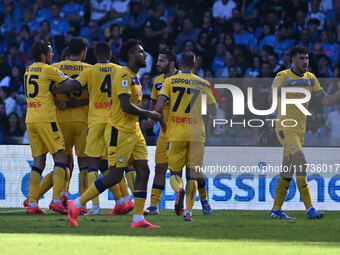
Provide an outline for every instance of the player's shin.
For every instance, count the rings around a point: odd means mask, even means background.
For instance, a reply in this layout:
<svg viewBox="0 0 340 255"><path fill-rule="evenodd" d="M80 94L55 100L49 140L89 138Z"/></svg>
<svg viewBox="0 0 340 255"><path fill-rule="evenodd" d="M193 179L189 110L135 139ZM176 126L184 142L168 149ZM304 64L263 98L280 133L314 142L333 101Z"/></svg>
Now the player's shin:
<svg viewBox="0 0 340 255"><path fill-rule="evenodd" d="M60 203L61 194L64 189L64 182L66 174L66 165L62 163L58 162L56 162L54 166L53 183L53 197L52 197L55 203Z"/></svg>
<svg viewBox="0 0 340 255"><path fill-rule="evenodd" d="M53 185L53 171L52 171L45 176L40 183L38 197L38 201Z"/></svg>
<svg viewBox="0 0 340 255"><path fill-rule="evenodd" d="M90 168L88 169L87 178L87 186L90 187L98 178L98 169L96 168ZM92 200L92 207L100 206L99 205L99 197L95 196Z"/></svg>
<svg viewBox="0 0 340 255"><path fill-rule="evenodd" d="M101 193L105 191L107 188L102 181L102 178L99 178L101 179L97 179L93 184L92 183L89 187L79 199L79 202L81 206L83 206L90 200L96 197Z"/></svg>
<svg viewBox="0 0 340 255"><path fill-rule="evenodd" d="M194 204L196 196L197 190L197 182L195 179L187 178L187 182L185 191L186 193L186 211L192 211ZM185 212L184 213L185 215Z"/></svg>
<svg viewBox="0 0 340 255"><path fill-rule="evenodd" d="M87 187L87 178L86 180L87 176L86 177L87 173L87 167L82 167L84 168L80 168L79 181L79 191L81 196L85 191Z"/></svg>
<svg viewBox="0 0 340 255"><path fill-rule="evenodd" d="M134 193L134 189L135 183L136 173L134 169L126 168L125 171L125 176L129 186L132 193Z"/></svg>
<svg viewBox="0 0 340 255"><path fill-rule="evenodd" d="M40 184L40 180L41 176L43 170L42 170L37 167L33 166L30 174L29 183L29 191L28 195L29 199L29 203L37 203Z"/></svg>

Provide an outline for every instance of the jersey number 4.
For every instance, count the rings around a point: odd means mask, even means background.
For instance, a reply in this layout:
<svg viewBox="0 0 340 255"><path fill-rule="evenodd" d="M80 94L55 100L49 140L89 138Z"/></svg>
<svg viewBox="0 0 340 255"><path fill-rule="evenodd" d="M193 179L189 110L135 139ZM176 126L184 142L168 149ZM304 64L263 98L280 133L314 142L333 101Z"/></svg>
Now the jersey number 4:
<svg viewBox="0 0 340 255"><path fill-rule="evenodd" d="M110 99L111 97L111 75L109 74L107 74L104 79L100 87L100 89L102 93L107 93L107 95Z"/></svg>
<svg viewBox="0 0 340 255"><path fill-rule="evenodd" d="M28 79L28 75L25 75L24 78L24 86L26 97L26 98L31 97L29 98L33 98L37 96L39 91L39 87L38 84L36 80L40 78L39 77L38 75L30 75L29 79ZM28 85L32 85L34 88L33 92L28 94L27 87ZM27 80L28 80L28 84L27 85Z"/></svg>
<svg viewBox="0 0 340 255"><path fill-rule="evenodd" d="M194 104L196 100L200 93L200 90L196 89L181 87L172 87L172 92L174 93L179 92L175 103L173 107L172 111L175 112L177 111L183 97L185 93L188 94L193 94L193 95L190 101L185 110L185 113L190 113L191 108Z"/></svg>

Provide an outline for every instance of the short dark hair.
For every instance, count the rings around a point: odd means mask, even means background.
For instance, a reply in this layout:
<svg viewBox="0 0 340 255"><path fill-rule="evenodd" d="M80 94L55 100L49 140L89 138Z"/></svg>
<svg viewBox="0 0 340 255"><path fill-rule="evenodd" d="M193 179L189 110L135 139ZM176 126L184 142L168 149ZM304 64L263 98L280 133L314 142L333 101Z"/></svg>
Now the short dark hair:
<svg viewBox="0 0 340 255"><path fill-rule="evenodd" d="M98 42L95 47L94 49L94 53L96 57L103 58L109 58L109 57L111 50L110 45L106 42Z"/></svg>
<svg viewBox="0 0 340 255"><path fill-rule="evenodd" d="M136 40L131 40L123 44L122 48L121 49L121 53L120 51L121 58L124 62L128 62L129 58L128 56L131 50L132 49L138 45L140 45L140 42Z"/></svg>
<svg viewBox="0 0 340 255"><path fill-rule="evenodd" d="M41 60L41 54L43 54L47 55L47 54L49 50L49 46L51 46L50 42L44 40L40 40L38 41L37 41L33 44L31 52L32 58L35 62L40 62Z"/></svg>
<svg viewBox="0 0 340 255"><path fill-rule="evenodd" d="M171 51L167 49L165 50L163 50L159 52L159 54L166 55L168 60L169 60L169 62L173 61L176 62L176 55Z"/></svg>
<svg viewBox="0 0 340 255"><path fill-rule="evenodd" d="M192 68L194 66L196 59L196 58L195 54L191 51L184 51L181 55L180 59L180 63L184 66L190 68Z"/></svg>
<svg viewBox="0 0 340 255"><path fill-rule="evenodd" d="M291 57L293 57L298 54L309 54L309 49L306 47L299 45L291 49L290 54Z"/></svg>
<svg viewBox="0 0 340 255"><path fill-rule="evenodd" d="M66 47L63 49L60 57L61 61L65 60L66 58L66 57L70 56L70 50L68 45L67 47Z"/></svg>
<svg viewBox="0 0 340 255"><path fill-rule="evenodd" d="M81 52L87 48L88 47L88 43L87 39L79 37L76 37L71 39L69 45L69 49L70 55L79 56Z"/></svg>

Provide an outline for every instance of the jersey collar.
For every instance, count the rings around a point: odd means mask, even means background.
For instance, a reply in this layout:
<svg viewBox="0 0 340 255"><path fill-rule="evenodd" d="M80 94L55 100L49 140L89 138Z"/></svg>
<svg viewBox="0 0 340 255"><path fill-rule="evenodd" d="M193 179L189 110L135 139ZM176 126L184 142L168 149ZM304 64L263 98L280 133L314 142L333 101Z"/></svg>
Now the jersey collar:
<svg viewBox="0 0 340 255"><path fill-rule="evenodd" d="M132 72L137 73L133 68L126 64L126 68L127 66Z"/></svg>
<svg viewBox="0 0 340 255"><path fill-rule="evenodd" d="M292 69L294 68L291 68L291 71L296 75L300 77L303 77L305 75L301 75L297 73Z"/></svg>

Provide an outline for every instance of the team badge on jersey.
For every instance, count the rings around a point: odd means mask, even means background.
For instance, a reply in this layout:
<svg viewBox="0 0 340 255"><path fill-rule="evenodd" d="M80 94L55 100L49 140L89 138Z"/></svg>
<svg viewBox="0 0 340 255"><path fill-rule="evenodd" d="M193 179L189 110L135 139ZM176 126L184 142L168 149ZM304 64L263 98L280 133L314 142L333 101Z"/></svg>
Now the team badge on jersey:
<svg viewBox="0 0 340 255"><path fill-rule="evenodd" d="M157 83L156 82L155 87L157 90L161 90L162 87L162 83Z"/></svg>
<svg viewBox="0 0 340 255"><path fill-rule="evenodd" d="M65 74L64 73L60 71L59 73L62 78L65 78Z"/></svg>
<svg viewBox="0 0 340 255"><path fill-rule="evenodd" d="M128 81L126 80L122 80L122 87L123 89L127 89L128 87Z"/></svg>
<svg viewBox="0 0 340 255"><path fill-rule="evenodd" d="M123 157L121 155L118 160L120 162L118 163L123 163Z"/></svg>

